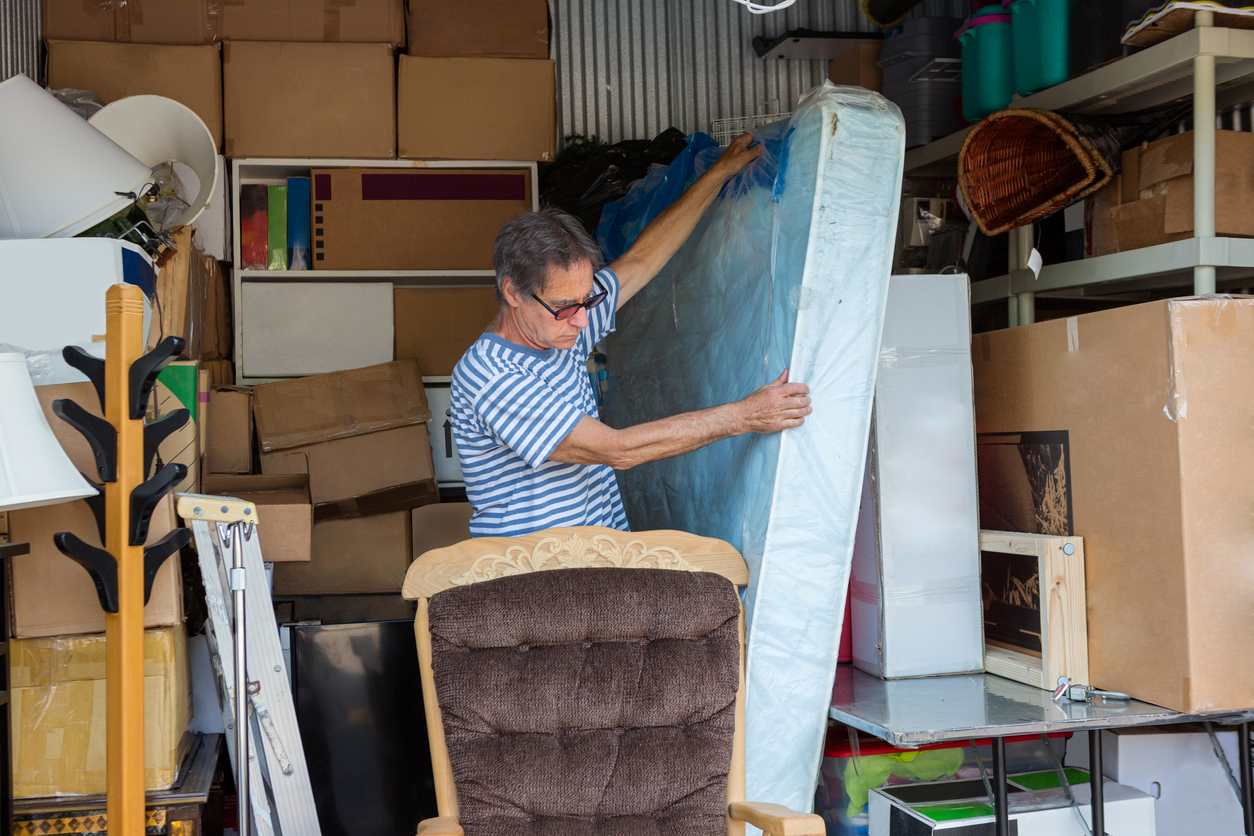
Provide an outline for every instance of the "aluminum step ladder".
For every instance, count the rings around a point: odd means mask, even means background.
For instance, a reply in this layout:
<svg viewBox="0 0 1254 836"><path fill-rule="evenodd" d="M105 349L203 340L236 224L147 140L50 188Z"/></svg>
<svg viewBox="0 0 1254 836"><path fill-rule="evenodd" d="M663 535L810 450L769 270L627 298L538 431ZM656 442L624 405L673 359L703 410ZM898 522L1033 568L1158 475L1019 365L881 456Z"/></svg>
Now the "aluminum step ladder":
<svg viewBox="0 0 1254 836"><path fill-rule="evenodd" d="M262 556L256 509L253 503L238 499L181 493L177 510L193 534L206 595L208 614L206 635L214 668L230 757L234 766L240 801L240 836L321 836L315 804ZM237 664L242 661L245 672L247 703L236 700ZM239 749L246 751L246 771L240 768Z"/></svg>

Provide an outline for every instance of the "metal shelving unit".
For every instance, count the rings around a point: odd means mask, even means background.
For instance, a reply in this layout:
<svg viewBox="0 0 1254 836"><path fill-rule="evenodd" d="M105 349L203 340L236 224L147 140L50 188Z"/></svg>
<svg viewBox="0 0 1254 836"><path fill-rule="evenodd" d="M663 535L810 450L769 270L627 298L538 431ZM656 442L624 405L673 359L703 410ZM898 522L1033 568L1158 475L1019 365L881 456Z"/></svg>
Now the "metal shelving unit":
<svg viewBox="0 0 1254 836"><path fill-rule="evenodd" d="M298 270L277 271L232 269L232 292L234 316L234 345L233 356L237 385L265 382L273 378L246 376L242 354L244 339L243 323L248 314L244 301L243 286L247 283L389 283L396 287L491 287L495 281L494 272L488 269L430 270ZM537 164L533 161L437 160L290 158L238 158L231 162L232 209L231 214L233 264L242 264L239 205L240 185L254 183L279 183L291 176L308 176L313 168L462 169L528 169L532 178L532 209L539 209Z"/></svg>
<svg viewBox="0 0 1254 836"><path fill-rule="evenodd" d="M1008 300L1011 325L1034 322L1036 293L1075 289L1102 293L1189 285L1197 295L1215 293L1217 282L1254 276L1254 241L1215 237L1215 116L1218 107L1254 99L1254 31L1214 27L1213 12L1197 12L1194 29L1029 97L1015 99L1014 106L1094 114L1132 112L1192 97L1194 131L1194 237L1183 241L1044 267L1037 279L1025 266L1032 247L1031 228L1014 229L1010 237L1009 274L973 284L973 303ZM906 172L918 176L952 176L968 129L907 152Z"/></svg>

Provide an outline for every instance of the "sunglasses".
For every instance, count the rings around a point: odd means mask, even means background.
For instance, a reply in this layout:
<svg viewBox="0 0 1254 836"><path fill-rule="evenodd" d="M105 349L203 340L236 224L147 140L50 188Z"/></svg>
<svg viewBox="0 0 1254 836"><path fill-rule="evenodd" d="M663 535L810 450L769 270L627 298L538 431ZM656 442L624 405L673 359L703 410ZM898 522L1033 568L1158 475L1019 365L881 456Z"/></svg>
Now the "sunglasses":
<svg viewBox="0 0 1254 836"><path fill-rule="evenodd" d="M608 295L608 291L594 274L594 283L599 290L584 301L562 306L556 309L552 307L537 295L533 293L531 297L540 304L559 321L564 321L568 320L577 314L579 310L584 309L590 310L602 302Z"/></svg>

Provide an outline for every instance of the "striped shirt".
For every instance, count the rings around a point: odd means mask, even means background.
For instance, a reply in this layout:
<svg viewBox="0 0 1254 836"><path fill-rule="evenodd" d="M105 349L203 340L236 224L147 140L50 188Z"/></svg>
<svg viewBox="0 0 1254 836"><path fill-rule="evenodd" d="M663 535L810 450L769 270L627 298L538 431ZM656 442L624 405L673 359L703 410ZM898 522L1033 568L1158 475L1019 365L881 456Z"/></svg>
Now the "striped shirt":
<svg viewBox="0 0 1254 836"><path fill-rule="evenodd" d="M595 345L613 330L620 285L614 272L606 267L596 274L610 295L589 312L589 322L573 348L540 350L516 344L492 333L484 333L464 354L454 370L450 392L450 414L468 497L475 510L469 527L472 536L515 536L558 526L595 525L627 530L628 526L615 474L609 466L565 464L548 459L584 416L598 417L598 407L585 364Z"/></svg>

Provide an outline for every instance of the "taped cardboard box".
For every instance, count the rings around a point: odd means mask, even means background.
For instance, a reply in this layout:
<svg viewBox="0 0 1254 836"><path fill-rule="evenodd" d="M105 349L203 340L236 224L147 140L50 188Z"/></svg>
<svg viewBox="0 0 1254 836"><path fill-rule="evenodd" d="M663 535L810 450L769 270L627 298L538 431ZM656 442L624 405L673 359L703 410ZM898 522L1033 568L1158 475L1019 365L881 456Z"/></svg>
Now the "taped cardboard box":
<svg viewBox="0 0 1254 836"><path fill-rule="evenodd" d="M14 796L20 798L106 793L106 641L103 635L17 640L10 643L11 718ZM148 791L168 789L176 782L181 761L192 739L186 734L190 719L190 691L185 630L181 625L144 632L144 781Z"/></svg>
<svg viewBox="0 0 1254 836"><path fill-rule="evenodd" d="M861 87L879 92L882 87L882 71L879 65L880 54L883 43L882 39L849 39L847 43L841 44L835 57L830 60L828 66L828 78L835 84Z"/></svg>
<svg viewBox="0 0 1254 836"><path fill-rule="evenodd" d="M209 495L234 497L253 502L257 506L258 522L264 561L273 563L308 562L311 558L311 537L313 516L308 477L302 474L289 475L208 475L204 482L204 492Z"/></svg>
<svg viewBox="0 0 1254 836"><path fill-rule="evenodd" d="M312 561L305 563L285 563L274 566L274 591L275 595L301 595L399 593L412 555L410 540L410 515L407 511L372 516L315 523L313 529Z"/></svg>
<svg viewBox="0 0 1254 836"><path fill-rule="evenodd" d="M975 336L973 343L982 527L1006 530L1083 536L1085 541L1090 675L1093 684L1183 712L1237 709L1254 703L1254 576L1250 575L1249 473L1254 471L1254 446L1246 442L1254 409L1254 390L1243 383L1254 377L1254 299L1223 297L1156 302Z"/></svg>
<svg viewBox="0 0 1254 836"><path fill-rule="evenodd" d="M207 412L207 425L205 457L207 474L246 474L252 472L253 448L252 389L245 387L218 387L209 390L209 408Z"/></svg>
<svg viewBox="0 0 1254 836"><path fill-rule="evenodd" d="M311 495L319 518L377 513L425 505L434 496L434 470L425 425L430 416L416 362L406 360L353 370L261 385L254 389L254 409L263 473L309 473Z"/></svg>
<svg viewBox="0 0 1254 836"><path fill-rule="evenodd" d="M222 40L247 41L385 43L402 47L406 39L402 0L230 0L221 6L220 27Z"/></svg>
<svg viewBox="0 0 1254 836"><path fill-rule="evenodd" d="M237 41L223 45L223 85L225 92L225 155L229 157L300 157L393 158L396 152L395 64L389 43L353 44L253 42Z"/></svg>
<svg viewBox="0 0 1254 836"><path fill-rule="evenodd" d="M219 45L181 46L51 40L48 44L49 86L53 88L71 87L95 92L103 103L138 94L156 94L179 101L192 110L204 121L220 150L223 146L223 76Z"/></svg>
<svg viewBox="0 0 1254 836"><path fill-rule="evenodd" d="M395 324L395 356L399 359L415 359L423 376L449 376L464 353L486 329L498 313L499 303L494 287L418 288L396 288L394 300Z"/></svg>
<svg viewBox="0 0 1254 836"><path fill-rule="evenodd" d="M491 58L428 58L403 55L399 60L397 123L399 157L411 159L499 160L552 161L556 147L555 63L548 60Z"/></svg>
<svg viewBox="0 0 1254 836"><path fill-rule="evenodd" d="M1191 132L1165 138L1124 152L1122 162L1122 176L1106 186L1094 199L1094 255L1125 251L1192 237L1194 233L1193 216L1193 136ZM1215 215L1217 236L1254 237L1254 134L1235 131L1216 131Z"/></svg>
<svg viewBox="0 0 1254 836"><path fill-rule="evenodd" d="M219 39L219 4L214 0L43 0L43 37L47 39L132 42L151 44L209 44Z"/></svg>
<svg viewBox="0 0 1254 836"><path fill-rule="evenodd" d="M491 269L492 245L502 226L510 219L531 209L534 187L530 169L317 169L313 169L314 269Z"/></svg>
<svg viewBox="0 0 1254 836"><path fill-rule="evenodd" d="M550 58L548 3L544 0L463 0L457 3L443 3L432 0L407 0L409 55L433 57L503 57L545 59Z"/></svg>

